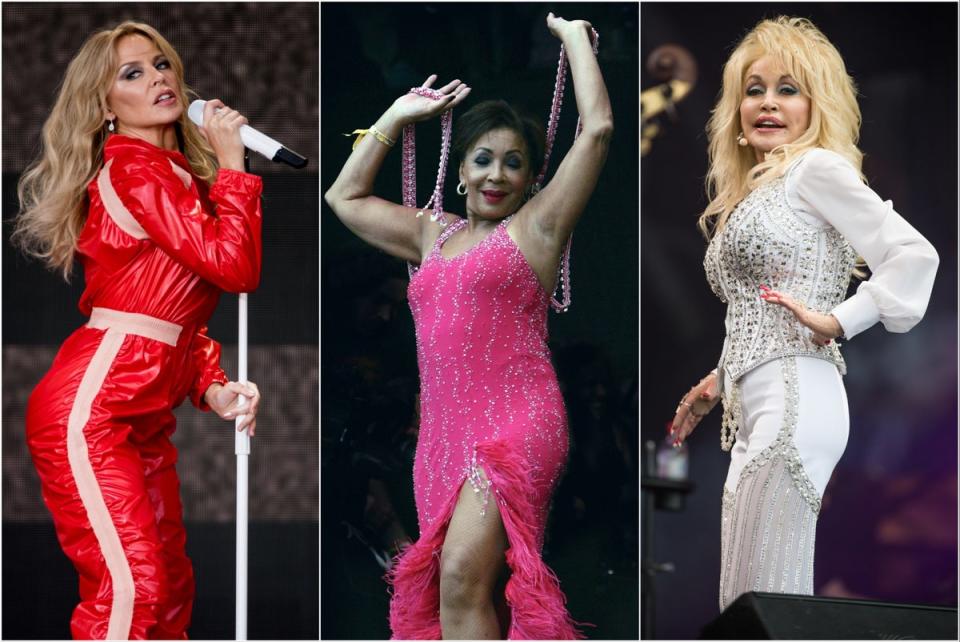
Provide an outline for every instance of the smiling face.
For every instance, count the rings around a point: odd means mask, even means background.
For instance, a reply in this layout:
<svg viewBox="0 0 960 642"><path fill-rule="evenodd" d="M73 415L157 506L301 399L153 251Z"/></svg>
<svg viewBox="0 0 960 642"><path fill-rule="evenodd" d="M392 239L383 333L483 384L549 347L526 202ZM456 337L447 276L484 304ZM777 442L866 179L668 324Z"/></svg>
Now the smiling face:
<svg viewBox="0 0 960 642"><path fill-rule="evenodd" d="M519 133L509 128L498 128L482 134L469 149L460 165L459 180L467 186L466 207L468 213L486 219L501 219L513 213L522 205L525 190L533 178L527 146Z"/></svg>
<svg viewBox="0 0 960 642"><path fill-rule="evenodd" d="M806 132L810 124L810 99L801 93L798 83L769 56L763 56L747 69L742 100L740 106L740 125L745 138L755 151L758 163L763 160L763 155L778 146L793 142Z"/></svg>
<svg viewBox="0 0 960 642"><path fill-rule="evenodd" d="M105 114L106 120L115 120L116 132L144 139L156 145L170 149L175 147L176 139L173 124L181 117L183 106L177 91L179 83L170 62L153 41L139 34L132 34L123 37L117 41L116 50L119 63L106 99L108 108Z"/></svg>

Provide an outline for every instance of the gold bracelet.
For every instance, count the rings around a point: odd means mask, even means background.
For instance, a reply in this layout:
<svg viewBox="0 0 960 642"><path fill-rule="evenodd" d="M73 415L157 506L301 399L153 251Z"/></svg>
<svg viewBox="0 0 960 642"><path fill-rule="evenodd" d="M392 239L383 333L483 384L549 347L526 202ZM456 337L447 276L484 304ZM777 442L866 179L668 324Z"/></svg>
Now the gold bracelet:
<svg viewBox="0 0 960 642"><path fill-rule="evenodd" d="M387 136L373 125L368 129L358 129L349 134L343 134L347 136L357 135L352 147L352 149L356 149L356 148L367 134L371 134L380 142L389 147L393 147L395 145L395 141Z"/></svg>
<svg viewBox="0 0 960 642"><path fill-rule="evenodd" d="M377 140L389 147L393 147L395 145L396 141L390 138L385 134L373 125L369 128L369 132L375 136Z"/></svg>

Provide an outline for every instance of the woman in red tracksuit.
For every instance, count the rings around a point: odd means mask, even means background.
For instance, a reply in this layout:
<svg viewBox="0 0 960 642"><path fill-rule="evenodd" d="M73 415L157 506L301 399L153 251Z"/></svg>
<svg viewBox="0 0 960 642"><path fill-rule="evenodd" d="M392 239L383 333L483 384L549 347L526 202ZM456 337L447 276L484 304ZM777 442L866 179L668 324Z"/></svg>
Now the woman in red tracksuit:
<svg viewBox="0 0 960 642"><path fill-rule="evenodd" d="M183 639L190 619L194 591L191 564L186 555L175 451L170 438L176 427L172 410L188 396L196 406L230 420L243 414L239 427L254 432L259 394L255 385L229 382L219 365L220 345L206 336L206 326L222 291L247 292L258 286L261 258L261 178L243 172L244 149L238 134L246 119L217 100L207 102L202 130L185 119L187 92L180 59L166 40L146 24L128 23L93 35L70 64L53 112L44 127L44 151L40 160L22 176L20 185L21 213L13 240L67 276L76 257L83 264L86 286L78 307L91 320L68 338L29 400L26 419L28 442L61 545L79 573L81 601L72 615L71 630L76 639Z"/></svg>

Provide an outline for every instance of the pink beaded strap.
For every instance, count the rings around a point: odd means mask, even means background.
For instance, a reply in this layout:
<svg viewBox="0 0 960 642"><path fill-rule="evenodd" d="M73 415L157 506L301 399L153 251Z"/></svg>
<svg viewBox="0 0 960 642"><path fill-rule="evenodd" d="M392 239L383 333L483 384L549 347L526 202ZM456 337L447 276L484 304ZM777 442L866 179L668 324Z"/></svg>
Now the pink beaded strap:
<svg viewBox="0 0 960 642"><path fill-rule="evenodd" d="M441 115L442 137L442 145L437 178L433 194L430 199L418 213L418 217L423 215L424 211L433 205L433 213L430 218L435 222L439 221L440 225L445 227L447 223L443 210L443 185L447 168L452 129L452 109L448 109ZM416 168L415 145L415 125L411 123L403 128L402 173L402 191L403 205L416 208ZM438 91L422 87L413 87L409 92L436 100L444 99L446 95Z"/></svg>
<svg viewBox="0 0 960 642"><path fill-rule="evenodd" d="M428 202L417 212L417 217L421 217L426 209L433 205L433 213L430 217L431 221L438 222L443 227L448 226L443 210L443 188L447 167L452 130L452 109L449 109L441 115L442 137L441 151L437 178L433 194ZM404 206L416 208L416 174L415 125L411 123L403 128L402 161L402 202ZM444 94L436 90L422 87L414 87L408 92L436 100L445 98ZM408 262L408 274L412 277L418 268Z"/></svg>
<svg viewBox="0 0 960 642"><path fill-rule="evenodd" d="M546 135L544 163L533 185L532 193L536 194L542 187L547 170L552 149L556 136L557 125L562 104L567 72L567 63L565 47L561 44L557 75ZM572 232L561 256L560 263L558 267L558 287L561 288L562 298L558 300L555 293L551 297L551 308L557 312L566 312L571 304L570 267L570 254L572 243ZM592 49L595 56L598 52L599 33L592 28ZM580 134L583 127L579 116L574 141Z"/></svg>
<svg viewBox="0 0 960 642"><path fill-rule="evenodd" d="M463 218L458 218L453 224L446 227L438 237L434 244L432 251L434 253L441 256L441 249L445 242L454 234L463 228L467 224L467 220Z"/></svg>

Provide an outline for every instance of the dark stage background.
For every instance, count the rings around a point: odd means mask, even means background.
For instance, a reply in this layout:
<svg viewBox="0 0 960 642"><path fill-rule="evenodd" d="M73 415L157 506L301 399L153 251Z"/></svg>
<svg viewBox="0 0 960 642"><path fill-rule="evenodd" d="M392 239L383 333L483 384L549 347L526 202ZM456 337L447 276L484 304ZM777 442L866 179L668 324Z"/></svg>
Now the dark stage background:
<svg viewBox="0 0 960 642"><path fill-rule="evenodd" d="M567 315L550 315L552 349L570 415L573 445L567 474L555 497L544 559L557 571L573 618L594 623L590 637L636 639L638 634L637 507L637 261L637 5L633 3L544 4L341 4L329 3L322 6L323 188L330 187L350 152L350 140L341 134L373 124L397 97L436 72L439 86L458 77L474 88L469 99L457 109L453 120L483 99L504 98L545 122L550 108L560 43L545 28L546 11L591 21L600 34L599 59L612 102L616 129L605 170L573 238L573 306ZM411 473L415 428L414 401L418 387L413 326L406 299L406 265L363 245L323 205L322 244L322 359L323 517L322 532L322 634L323 638L387 638L387 596L381 560L393 540L418 536ZM433 120L417 125L419 202L425 202L435 181L440 139L439 121ZM576 121L575 99L569 82L550 172L570 147ZM377 180L375 194L400 202L400 148L390 154ZM444 205L462 214L462 199L455 194L456 167L448 168Z"/></svg>
<svg viewBox="0 0 960 642"><path fill-rule="evenodd" d="M694 224L706 204L703 185L706 168L706 123L719 91L722 67L736 42L762 18L783 14L807 16L836 44L859 88L863 122L861 148L866 154L864 171L872 187L936 246L942 260L926 318L906 336L887 333L879 325L843 346L850 374L845 378L851 414L850 440L826 493L818 528L815 585L817 595L956 605L957 593L957 246L957 6L953 4L820 3L802 4L654 4L641 6L643 61L657 46L673 42L691 50L700 67L700 83L678 107L679 122L662 121L664 132L641 163L642 237L643 440L659 440L678 398L715 365L722 347L724 307L710 292L701 267L705 244ZM718 613L720 498L729 458L719 447L720 410L715 410L689 441L691 476L697 487L682 513L656 513L656 561L675 561L677 572L657 576L657 638L694 638ZM643 69L640 86L650 88L656 81Z"/></svg>
<svg viewBox="0 0 960 642"><path fill-rule="evenodd" d="M264 177L263 273L259 289L250 296L250 378L259 384L263 397L250 464L250 507L249 636L253 639L317 639L318 635L318 268L318 6L314 3L146 3L34 4L4 3L3 8L3 443L3 633L6 638L68 639L69 618L78 598L76 574L59 548L23 438L23 409L30 391L48 367L60 343L85 320L76 309L83 279L78 270L71 286L14 251L9 244L10 221L17 212L16 181L39 149L40 131L69 60L92 32L130 18L152 24L172 43L184 61L188 84L204 98L219 97L246 115L252 124L310 159L308 169L298 172L253 155L251 171ZM232 425L209 413L198 413L188 402L177 411L179 430L175 436L188 536L187 548L196 568L197 594L190 637L202 639L232 638L234 631L234 546L235 466ZM236 296L225 296L210 324L210 334L224 344L224 368L236 376Z"/></svg>

